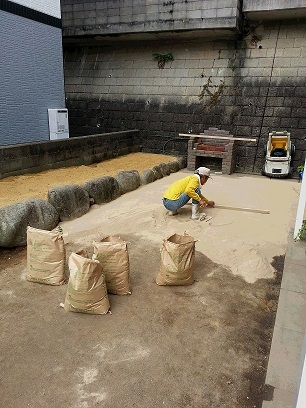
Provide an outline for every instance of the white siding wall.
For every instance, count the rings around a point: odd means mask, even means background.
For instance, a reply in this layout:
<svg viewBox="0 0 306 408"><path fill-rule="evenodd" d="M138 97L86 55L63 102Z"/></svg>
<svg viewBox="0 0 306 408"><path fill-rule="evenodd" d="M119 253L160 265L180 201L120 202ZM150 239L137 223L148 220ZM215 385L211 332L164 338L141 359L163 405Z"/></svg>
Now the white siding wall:
<svg viewBox="0 0 306 408"><path fill-rule="evenodd" d="M49 15L57 18L61 18L60 0L14 0L14 2L32 9Z"/></svg>

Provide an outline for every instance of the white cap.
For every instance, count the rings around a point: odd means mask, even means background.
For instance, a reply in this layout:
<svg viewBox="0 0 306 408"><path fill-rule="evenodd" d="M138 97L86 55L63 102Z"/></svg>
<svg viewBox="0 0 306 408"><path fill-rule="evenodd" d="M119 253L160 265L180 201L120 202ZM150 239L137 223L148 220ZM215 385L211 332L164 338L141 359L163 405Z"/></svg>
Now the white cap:
<svg viewBox="0 0 306 408"><path fill-rule="evenodd" d="M201 176L208 176L206 177L211 178L210 175L210 169L205 167L198 167L200 168L196 169L195 173L199 174Z"/></svg>

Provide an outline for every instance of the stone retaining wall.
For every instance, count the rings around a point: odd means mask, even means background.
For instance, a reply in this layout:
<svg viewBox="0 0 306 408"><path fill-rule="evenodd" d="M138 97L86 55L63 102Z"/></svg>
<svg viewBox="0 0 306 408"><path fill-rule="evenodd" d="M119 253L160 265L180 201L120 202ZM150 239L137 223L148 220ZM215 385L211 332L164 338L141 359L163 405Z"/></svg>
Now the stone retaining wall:
<svg viewBox="0 0 306 408"><path fill-rule="evenodd" d="M177 160L169 163L161 163L151 169L144 170L141 175L136 170L128 171L121 171L115 178L111 177L104 177L90 181L81 186L73 185L68 185L55 187L48 191L48 201L36 198L27 200L4 207L0 209L0 248L10 248L27 245L27 226L44 230L51 230L55 228L60 221L71 220L80 217L89 211L92 204L99 204L111 201L128 192L136 189L142 185L147 184L186 167L186 159L178 156Z"/></svg>

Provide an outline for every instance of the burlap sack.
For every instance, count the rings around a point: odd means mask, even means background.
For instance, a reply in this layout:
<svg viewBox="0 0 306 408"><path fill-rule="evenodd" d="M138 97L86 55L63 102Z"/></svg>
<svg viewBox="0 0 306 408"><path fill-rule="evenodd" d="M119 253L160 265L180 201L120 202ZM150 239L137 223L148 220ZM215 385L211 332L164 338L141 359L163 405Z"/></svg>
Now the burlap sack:
<svg viewBox="0 0 306 408"><path fill-rule="evenodd" d="M68 284L64 307L66 311L93 314L106 314L109 312L110 306L106 288L105 279L101 265L97 260L89 259L85 250L77 253L71 253L68 260L68 265L70 274Z"/></svg>
<svg viewBox="0 0 306 408"><path fill-rule="evenodd" d="M26 279L29 281L52 285L60 285L65 283L65 248L62 234L59 230L53 231L40 230L29 226L27 229L27 272Z"/></svg>
<svg viewBox="0 0 306 408"><path fill-rule="evenodd" d="M129 259L127 243L117 236L106 236L100 242L95 241L93 242L94 252L93 258L98 260L101 264L103 268L103 272L105 275L106 284L108 293L119 295L124 295L131 294L131 290L129 274Z"/></svg>
<svg viewBox="0 0 306 408"><path fill-rule="evenodd" d="M161 256L160 269L155 282L159 285L190 285L194 283L194 267L195 245L194 238L185 233L184 235L174 234L163 241L161 249Z"/></svg>

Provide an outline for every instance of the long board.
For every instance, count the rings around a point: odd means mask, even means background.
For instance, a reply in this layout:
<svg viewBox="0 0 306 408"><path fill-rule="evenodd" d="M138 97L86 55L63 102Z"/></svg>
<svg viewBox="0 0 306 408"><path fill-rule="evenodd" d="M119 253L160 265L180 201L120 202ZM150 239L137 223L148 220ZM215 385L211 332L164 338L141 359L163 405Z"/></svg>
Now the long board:
<svg viewBox="0 0 306 408"><path fill-rule="evenodd" d="M257 142L257 139L255 138L240 138L225 136L213 136L202 134L196 135L198 134L187 134L179 133L179 136L183 136L197 138L207 138L216 139L233 140L244 141L253 142Z"/></svg>
<svg viewBox="0 0 306 408"><path fill-rule="evenodd" d="M257 213L266 214L270 214L270 211L268 210L252 208L240 207L229 206L223 205L218 205L216 203L214 207L206 207L209 208L215 208L226 209L230 210L241 211ZM191 203L188 203L188 205L191 205ZM205 206L204 208L206 208Z"/></svg>
<svg viewBox="0 0 306 408"><path fill-rule="evenodd" d="M271 212L268 210L259 209L253 208L235 207L231 206L219 205L216 204L214 207L214 208L227 209L231 210L242 211L258 213L264 214L268 214Z"/></svg>

